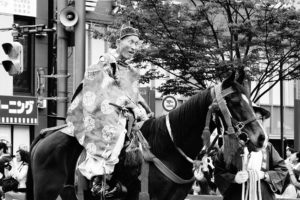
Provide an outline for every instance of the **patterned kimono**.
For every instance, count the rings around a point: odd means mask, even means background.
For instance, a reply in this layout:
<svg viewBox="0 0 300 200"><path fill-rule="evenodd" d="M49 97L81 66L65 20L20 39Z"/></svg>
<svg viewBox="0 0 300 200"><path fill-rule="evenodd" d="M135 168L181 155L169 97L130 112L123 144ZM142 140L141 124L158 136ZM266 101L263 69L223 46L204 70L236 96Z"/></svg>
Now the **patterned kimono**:
<svg viewBox="0 0 300 200"><path fill-rule="evenodd" d="M287 176L288 172L283 159L279 155L273 146L269 143L266 149L262 150L260 158L259 157L255 159L247 165L254 165L254 163L260 163L261 167L261 171L268 172L271 182L269 183L261 179L261 191L263 200L275 200L275 193L281 194L288 182ZM240 151L236 153L235 162L228 168L225 167L224 157L222 152L220 151L215 161L215 182L219 190L223 196L225 200L240 200L242 191L242 184L238 184L233 181L237 172L242 169L242 158L241 156L243 153L241 148Z"/></svg>
<svg viewBox="0 0 300 200"><path fill-rule="evenodd" d="M123 146L126 132L126 118L117 106L124 107L129 106L133 107L134 113L136 118L143 120L147 120L147 114L138 103L140 96L138 88L138 81L139 75L136 70L125 64L120 65L116 61L115 57L111 54L107 54L100 58L100 62L87 68L83 82L83 89L72 102L68 110L67 117L67 122L68 126L60 131L76 137L81 145L83 145L86 151L86 158L83 162L79 164L79 169L83 175L89 179L97 175L110 174L114 171L114 167L119 161L118 157Z"/></svg>

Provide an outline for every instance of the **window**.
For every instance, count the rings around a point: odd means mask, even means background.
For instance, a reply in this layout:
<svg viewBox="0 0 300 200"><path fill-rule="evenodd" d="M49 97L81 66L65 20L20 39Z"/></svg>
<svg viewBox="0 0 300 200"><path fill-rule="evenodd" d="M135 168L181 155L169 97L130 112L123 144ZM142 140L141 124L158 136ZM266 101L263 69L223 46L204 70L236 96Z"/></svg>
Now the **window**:
<svg viewBox="0 0 300 200"><path fill-rule="evenodd" d="M264 126L271 139L280 139L281 135L280 130L281 130L280 125L281 121L280 120L280 106L272 106L274 107L266 106L262 106L266 109L270 111L271 111L271 117L264 122ZM289 139L293 139L294 137L294 109L293 107L285 106L284 109L284 137L285 137Z"/></svg>

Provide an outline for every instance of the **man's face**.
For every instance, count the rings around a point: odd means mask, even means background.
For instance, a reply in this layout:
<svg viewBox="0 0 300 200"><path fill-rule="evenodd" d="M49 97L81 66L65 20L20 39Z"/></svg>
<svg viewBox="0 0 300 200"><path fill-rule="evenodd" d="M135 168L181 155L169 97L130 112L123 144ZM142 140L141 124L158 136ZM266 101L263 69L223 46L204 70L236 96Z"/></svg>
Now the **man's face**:
<svg viewBox="0 0 300 200"><path fill-rule="evenodd" d="M122 39L117 41L118 53L119 53L121 58L123 58L127 60L133 58L134 54L135 56L136 51L138 48L140 40L139 39L137 36L128 36Z"/></svg>

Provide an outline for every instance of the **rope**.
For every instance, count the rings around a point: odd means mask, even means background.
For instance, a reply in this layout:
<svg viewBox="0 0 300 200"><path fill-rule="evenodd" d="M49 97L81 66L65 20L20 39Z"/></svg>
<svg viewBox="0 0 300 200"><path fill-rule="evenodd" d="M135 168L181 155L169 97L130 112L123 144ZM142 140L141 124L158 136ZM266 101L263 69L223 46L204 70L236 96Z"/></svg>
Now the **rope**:
<svg viewBox="0 0 300 200"><path fill-rule="evenodd" d="M261 189L261 181L260 181L258 172L254 170L247 170L249 175L249 180L248 178L246 192L242 194L242 199L245 200L262 200Z"/></svg>

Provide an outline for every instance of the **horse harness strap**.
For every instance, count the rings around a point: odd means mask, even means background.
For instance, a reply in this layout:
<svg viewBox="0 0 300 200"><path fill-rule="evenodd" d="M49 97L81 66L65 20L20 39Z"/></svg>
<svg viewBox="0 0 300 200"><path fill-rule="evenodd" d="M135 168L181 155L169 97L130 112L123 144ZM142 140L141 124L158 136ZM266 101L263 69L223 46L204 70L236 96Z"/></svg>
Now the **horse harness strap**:
<svg viewBox="0 0 300 200"><path fill-rule="evenodd" d="M233 93L234 91L231 87L227 88L228 89L222 91L221 87L223 86L220 84L214 87L215 91L216 99L220 109L224 117L224 119L228 127L227 132L228 130L228 134L235 134L234 128L232 126L231 121L232 117L230 112L226 104L226 102L224 98L226 96Z"/></svg>
<svg viewBox="0 0 300 200"><path fill-rule="evenodd" d="M185 180L187 179L183 179L176 174L171 170L159 159L148 149L146 150L144 150L143 153L145 160L149 162L153 162L156 167L165 175L171 180L176 183L179 184L185 184L193 182L195 179L193 176L192 178Z"/></svg>
<svg viewBox="0 0 300 200"><path fill-rule="evenodd" d="M173 136L172 134L172 130L170 124L169 116L167 113L166 118L166 126L170 137L173 143L175 144ZM181 149L177 146L175 145L175 147L180 154L189 162L193 164L194 162L194 160L189 157L184 153L182 149Z"/></svg>

